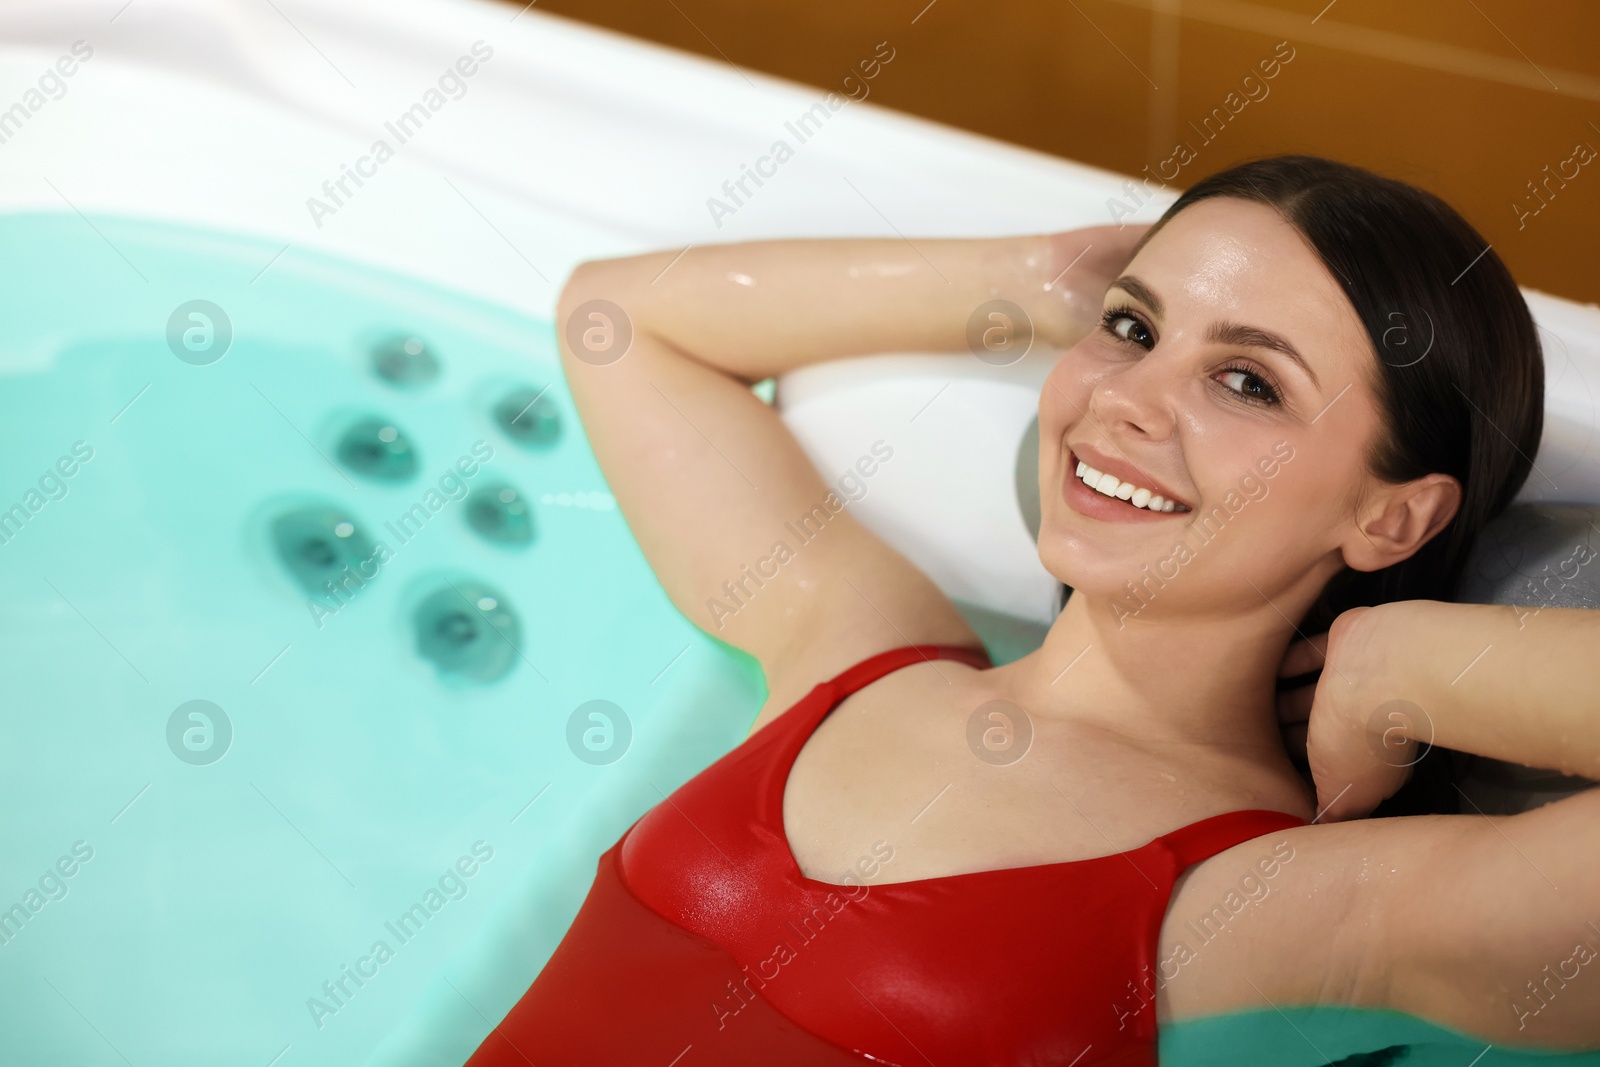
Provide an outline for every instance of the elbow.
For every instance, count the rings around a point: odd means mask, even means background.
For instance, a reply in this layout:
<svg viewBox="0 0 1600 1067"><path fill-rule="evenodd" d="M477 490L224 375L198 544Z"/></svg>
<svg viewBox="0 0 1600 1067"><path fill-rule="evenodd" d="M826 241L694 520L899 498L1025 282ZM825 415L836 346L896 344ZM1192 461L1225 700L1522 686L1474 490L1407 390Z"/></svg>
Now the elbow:
<svg viewBox="0 0 1600 1067"><path fill-rule="evenodd" d="M554 324L562 363L568 366L576 359L592 363L593 358L615 339L619 331L631 329L626 324L615 321L616 315L602 305L593 306L595 301L608 301L614 309L624 307L627 301L611 260L598 259L580 262L566 279L557 301Z"/></svg>
<svg viewBox="0 0 1600 1067"><path fill-rule="evenodd" d="M556 320L558 325L564 324L580 305L596 297L603 285L602 279L606 260L587 260L577 264L565 281L558 297L556 309Z"/></svg>

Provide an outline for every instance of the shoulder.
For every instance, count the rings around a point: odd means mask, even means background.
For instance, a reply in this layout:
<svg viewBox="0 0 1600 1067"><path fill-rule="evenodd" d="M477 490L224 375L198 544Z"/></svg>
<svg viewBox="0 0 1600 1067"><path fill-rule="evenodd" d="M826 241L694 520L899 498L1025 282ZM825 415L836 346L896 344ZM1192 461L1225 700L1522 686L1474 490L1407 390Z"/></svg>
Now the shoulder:
<svg viewBox="0 0 1600 1067"><path fill-rule="evenodd" d="M1288 828L1246 841L1193 866L1177 881L1163 925L1158 950L1158 975L1166 1011L1175 1018L1262 1007L1265 1001L1312 1003L1323 1001L1353 1003L1358 979L1348 965L1353 956L1331 932L1343 930L1363 903L1358 870L1385 834L1365 821Z"/></svg>
<svg viewBox="0 0 1600 1067"><path fill-rule="evenodd" d="M1489 1041L1571 1048L1600 1048L1600 840L1600 790L1514 816L1453 815L1361 820L1293 828L1237 845L1190 869L1175 892L1162 930L1159 953L1164 1010L1173 1019L1285 1003L1363 1006L1399 1010Z"/></svg>
<svg viewBox="0 0 1600 1067"><path fill-rule="evenodd" d="M976 634L944 595L928 582L891 590L885 600L905 618L899 626L864 602L830 616L815 612L780 654L760 660L767 682L768 696L750 729L751 734L780 715L818 686L875 655L911 645L945 645L977 649L983 647ZM958 661L940 659L933 674L940 678L964 668ZM917 673L915 668L909 667L895 674Z"/></svg>

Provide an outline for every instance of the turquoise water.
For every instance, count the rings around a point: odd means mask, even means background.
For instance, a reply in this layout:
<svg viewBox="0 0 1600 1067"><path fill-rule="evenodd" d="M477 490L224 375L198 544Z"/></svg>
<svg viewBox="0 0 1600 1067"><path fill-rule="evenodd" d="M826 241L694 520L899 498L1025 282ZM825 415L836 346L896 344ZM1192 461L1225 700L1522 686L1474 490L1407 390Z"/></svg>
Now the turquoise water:
<svg viewBox="0 0 1600 1067"><path fill-rule="evenodd" d="M7 698L0 713L1 907L0 958L0 1065L459 1065L526 988L577 912L599 856L641 812L740 740L765 694L755 663L688 625L666 600L608 494L562 382L549 325L437 288L272 243L137 221L64 215L9 216L0 227L8 284L0 290L0 636ZM1191 1023L1163 1033L1164 1063L1318 1065L1359 1051L1416 1042L1407 1064L1470 1064L1483 1046L1397 1015L1294 1010ZM1477 1065L1542 1061L1490 1051Z"/></svg>
<svg viewBox="0 0 1600 1067"><path fill-rule="evenodd" d="M1243 1065L1271 1065L1275 1067L1316 1067L1349 1059L1343 1067L1501 1067L1593 1067L1600 1064L1600 1052L1569 1054L1501 1048L1400 1013L1347 1008L1283 1007L1184 1022L1161 1031L1160 1063L1182 1067L1239 1067ZM1394 1048L1393 1058L1381 1053Z"/></svg>
<svg viewBox="0 0 1600 1067"><path fill-rule="evenodd" d="M665 598L610 499L564 390L548 325L414 283L268 244L115 219L44 215L7 218L0 232L8 283L1 291L0 510L19 503L27 516L0 527L0 633L8 697L0 724L0 907L38 902L0 947L0 1063L73 1065L306 1064L460 1061L522 990L575 913L599 852L660 797L740 740L765 693L758 669L686 623ZM270 531L279 516L332 508L361 534L391 550L355 553L345 592L313 598L281 559ZM473 583L496 590L497 604L424 629L441 657L475 646L451 628L516 619L515 641L480 632L480 662L445 672L421 653L414 613L441 591L481 600ZM415 454L412 472L386 481L354 472L339 456L344 431L368 418L393 425ZM492 482L515 488L534 529L532 542L490 540L471 524L457 482L473 490ZM400 387L374 373L371 352L398 331L436 353L438 378ZM595 699L614 703L612 749L580 760L567 740L572 712ZM503 398L548 384L531 441L520 442L494 418ZM195 298L223 308L233 335L220 360L221 321L181 320L177 357L167 341L168 317ZM334 999L323 990L349 967L370 974ZM398 917L420 902L422 917L391 931ZM210 721L173 714L193 700ZM321 552L314 529L298 547Z"/></svg>

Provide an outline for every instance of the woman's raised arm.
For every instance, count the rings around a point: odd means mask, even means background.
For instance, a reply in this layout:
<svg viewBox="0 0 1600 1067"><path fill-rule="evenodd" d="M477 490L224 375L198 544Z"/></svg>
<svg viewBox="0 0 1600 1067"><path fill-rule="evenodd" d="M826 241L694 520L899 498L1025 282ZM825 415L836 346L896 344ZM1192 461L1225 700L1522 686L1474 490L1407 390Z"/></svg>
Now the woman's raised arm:
<svg viewBox="0 0 1600 1067"><path fill-rule="evenodd" d="M600 290L627 313L637 339L644 335L748 384L814 362L891 351L934 352L964 350L970 317L985 302L1001 297L1020 304L1031 318L1038 338L1049 344L1073 341L1097 310L1105 287L1125 261L1143 227L1101 227L1058 234L992 239L835 239L781 240L704 246L580 264L569 281L561 305L568 313Z"/></svg>
<svg viewBox="0 0 1600 1067"><path fill-rule="evenodd" d="M818 473L774 410L752 394L750 384L808 363L884 351L956 351L965 349L968 323L981 304L1000 297L1018 304L1032 321L1037 343L1069 343L1089 328L1111 277L1125 264L1142 226L1014 238L955 240L798 240L712 246L582 263L567 282L557 310L562 360L585 430L623 514L670 599L697 626L758 658L768 674L771 707L865 656L904 643L976 643L970 629L930 580L851 517L845 502L870 492L872 475L903 445L887 419L879 439L859 441L861 456L851 470Z"/></svg>
<svg viewBox="0 0 1600 1067"><path fill-rule="evenodd" d="M1513 816L1484 815L1464 799L1461 815L1356 820L1400 784L1420 742L1600 780L1600 611L1402 601L1348 612L1335 621L1309 722L1308 757L1317 782L1322 822L1345 821L1323 830L1316 891L1343 902L1343 919L1330 935L1338 974L1349 976L1350 1002L1408 1012L1496 1043L1567 1049L1600 1049L1600 789L1591 789Z"/></svg>

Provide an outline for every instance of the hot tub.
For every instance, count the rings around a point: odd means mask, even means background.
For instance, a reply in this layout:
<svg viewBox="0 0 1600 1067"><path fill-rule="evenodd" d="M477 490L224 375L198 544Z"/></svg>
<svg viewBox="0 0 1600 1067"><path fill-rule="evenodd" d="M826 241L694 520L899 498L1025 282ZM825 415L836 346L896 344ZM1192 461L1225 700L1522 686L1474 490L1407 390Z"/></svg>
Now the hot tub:
<svg viewBox="0 0 1600 1067"><path fill-rule="evenodd" d="M549 321L561 282L578 260L651 248L791 235L989 235L1099 224L1123 179L852 102L829 114L767 183L733 203L724 190L824 94L512 7L479 4L65 2L12 5L0 58L0 104L27 112L0 124L0 240L8 264L0 405L0 551L10 703L0 725L0 784L8 817L0 872L0 1019L6 1063L460 1064L527 986L578 909L598 855L638 815L741 738L765 693L754 663L683 622L654 581L606 491L561 382ZM919 413L859 513L972 611L1021 640L1049 618L1054 586L1035 558L1012 477L1050 352L999 369L962 356L903 354L807 368L778 382L776 401L821 470L849 465L860 434L888 411ZM1390 1044L1417 1042L1411 1063L1471 1060L1451 1035L1404 1017L1327 1010L1206 1020L1163 1033L1166 1061L1316 1063ZM1600 311L1530 294L1550 349L1550 423L1527 499L1600 501L1593 386L1600 377ZM891 48L917 47L910 23L884 31ZM973 488L958 510L938 487L955 479ZM1495 1049L1480 1064L1521 1062Z"/></svg>

